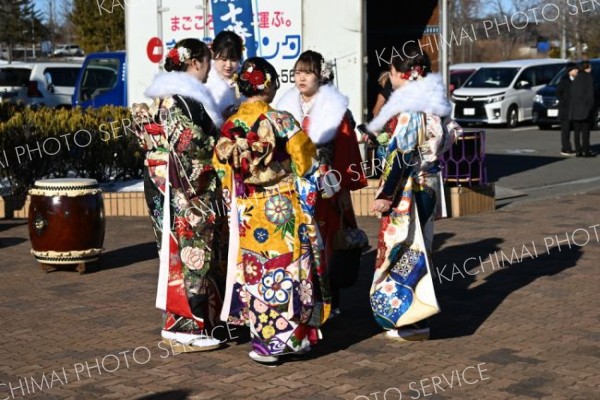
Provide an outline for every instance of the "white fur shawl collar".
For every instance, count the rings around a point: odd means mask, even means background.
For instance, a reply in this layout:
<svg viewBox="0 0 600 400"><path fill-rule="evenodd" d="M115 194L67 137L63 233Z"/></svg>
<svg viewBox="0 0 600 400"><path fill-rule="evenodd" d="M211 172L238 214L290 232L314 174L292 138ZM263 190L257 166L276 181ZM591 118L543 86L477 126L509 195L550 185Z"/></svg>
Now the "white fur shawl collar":
<svg viewBox="0 0 600 400"><path fill-rule="evenodd" d="M172 71L172 72L158 74L145 92L146 96L152 98L163 98L175 95L179 95L193 98L201 103L217 128L220 128L223 122L222 117L218 110L213 97L203 83L191 75L185 72Z"/></svg>
<svg viewBox="0 0 600 400"><path fill-rule="evenodd" d="M315 102L310 112L309 123L307 130L312 142L318 145L327 143L334 139L338 129L348 108L349 102L348 98L340 93L336 87L331 84L327 84L320 87L316 95ZM279 101L276 108L280 110L289 111L300 123L303 117L300 94L299 90L295 86L285 93Z"/></svg>
<svg viewBox="0 0 600 400"><path fill-rule="evenodd" d="M451 111L451 106L446 98L446 90L443 84L440 74L428 74L424 79L413 82L409 82L402 87L394 91L379 113L379 115L370 122L367 127L370 131L375 132L381 130L390 119L399 113L408 111L417 112L423 112L436 115L443 117L449 115Z"/></svg>
<svg viewBox="0 0 600 400"><path fill-rule="evenodd" d="M220 113L223 114L229 106L240 104L236 101L235 91L217 72L213 65L209 73L205 86L214 98L216 105Z"/></svg>

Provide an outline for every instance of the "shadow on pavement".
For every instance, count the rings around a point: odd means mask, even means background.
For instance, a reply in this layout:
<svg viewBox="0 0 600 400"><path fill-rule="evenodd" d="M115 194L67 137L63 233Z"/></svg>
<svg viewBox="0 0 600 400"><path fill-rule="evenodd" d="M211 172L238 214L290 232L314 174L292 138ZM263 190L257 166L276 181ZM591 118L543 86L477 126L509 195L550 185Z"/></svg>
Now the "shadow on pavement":
<svg viewBox="0 0 600 400"><path fill-rule="evenodd" d="M148 395L135 399L137 400L183 400L188 398L188 395L192 392L189 390L174 390Z"/></svg>
<svg viewBox="0 0 600 400"><path fill-rule="evenodd" d="M371 249L362 255L361 264L358 280L352 287L341 290L341 315L327 322L322 328L324 338L306 358L316 358L345 349L381 333L383 330L375 321L371 310L369 294L374 271L377 251L376 233L370 236ZM455 235L454 233L440 233L435 235L434 245L436 249L441 247L444 243Z"/></svg>
<svg viewBox="0 0 600 400"><path fill-rule="evenodd" d="M564 160L564 157L531 156L523 155L497 154L486 154L486 165L488 180L490 182L496 182L501 178L541 167L559 161Z"/></svg>
<svg viewBox="0 0 600 400"><path fill-rule="evenodd" d="M496 270L475 287L469 288L475 281L475 274L480 273L482 268L479 261L470 261L467 270L470 274L466 273L463 265L468 258L477 256L473 253L473 243L445 250L441 253L463 254L459 257L447 257L446 254L438 255L436 259L447 260L447 268L442 277L436 278L436 291L442 312L431 319L431 339L435 340L459 337L472 335L507 297L541 277L557 275L575 266L582 254L581 249L577 247L562 250L555 248L546 253L539 252L536 258L532 245L527 249L531 256L526 255L518 262L523 249L516 248L517 256L510 265L507 261L501 270L494 254L492 263L486 262L482 264L486 272L493 268ZM491 248L502 242L496 238L483 241L478 245L486 244ZM463 273L452 275L453 262ZM512 249L503 249L507 257L512 259ZM496 250L485 250L481 256L484 261L486 256ZM498 250L498 258L502 263L502 256Z"/></svg>
<svg viewBox="0 0 600 400"><path fill-rule="evenodd" d="M86 269L86 273L93 273L111 269L125 267L136 263L158 258L158 253L156 243L155 241L138 244L103 253L99 260L90 264Z"/></svg>
<svg viewBox="0 0 600 400"><path fill-rule="evenodd" d="M22 243L27 241L27 239L14 237L9 237L7 238L0 238L0 249L1 249L21 244Z"/></svg>
<svg viewBox="0 0 600 400"><path fill-rule="evenodd" d="M369 291L373 275L376 255L376 247L372 249L362 255L361 264L358 280L352 287L341 290L341 298L340 305L341 315L325 323L322 329L324 340L318 344L308 358L316 358L345 349L352 345L363 341L382 332L382 330L374 319L371 310L369 296Z"/></svg>
<svg viewBox="0 0 600 400"><path fill-rule="evenodd" d="M433 249L434 254L439 249L444 245L447 240L455 236L457 234L444 232L445 233L442 233L434 234Z"/></svg>
<svg viewBox="0 0 600 400"><path fill-rule="evenodd" d="M12 220L14 221L4 223L0 223L0 232L7 230L9 230L15 227L17 227L28 224L26 220L18 221L20 220Z"/></svg>

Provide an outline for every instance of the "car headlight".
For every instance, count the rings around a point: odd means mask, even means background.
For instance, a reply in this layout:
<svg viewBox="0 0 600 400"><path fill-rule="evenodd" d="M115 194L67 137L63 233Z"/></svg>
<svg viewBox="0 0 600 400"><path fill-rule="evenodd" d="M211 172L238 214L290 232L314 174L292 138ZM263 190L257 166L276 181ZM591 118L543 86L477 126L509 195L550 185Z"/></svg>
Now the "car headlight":
<svg viewBox="0 0 600 400"><path fill-rule="evenodd" d="M535 103L543 103L543 99L542 95L537 94L537 95L534 96L533 101Z"/></svg>
<svg viewBox="0 0 600 400"><path fill-rule="evenodd" d="M487 101L488 104L493 103L500 102L504 100L504 95L500 95L498 96L490 97Z"/></svg>

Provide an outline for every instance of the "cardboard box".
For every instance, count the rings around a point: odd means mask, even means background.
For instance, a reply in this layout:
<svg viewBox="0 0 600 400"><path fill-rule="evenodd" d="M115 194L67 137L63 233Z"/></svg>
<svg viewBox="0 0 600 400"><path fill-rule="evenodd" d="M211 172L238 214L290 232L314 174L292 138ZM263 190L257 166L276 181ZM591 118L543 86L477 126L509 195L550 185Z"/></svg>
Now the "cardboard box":
<svg viewBox="0 0 600 400"><path fill-rule="evenodd" d="M495 210L495 192L493 183L489 183L484 185L469 187L462 186L458 187L445 187L446 200L448 213L450 217L457 217L469 215L478 214Z"/></svg>

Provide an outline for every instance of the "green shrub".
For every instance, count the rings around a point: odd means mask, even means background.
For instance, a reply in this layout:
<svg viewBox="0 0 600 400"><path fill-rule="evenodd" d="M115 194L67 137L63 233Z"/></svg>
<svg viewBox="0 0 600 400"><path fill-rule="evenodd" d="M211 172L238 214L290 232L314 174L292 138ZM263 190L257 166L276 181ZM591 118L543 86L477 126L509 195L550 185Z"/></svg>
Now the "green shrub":
<svg viewBox="0 0 600 400"><path fill-rule="evenodd" d="M100 182L106 182L112 179L141 178L143 167L143 155L132 132L122 127L130 124L130 113L127 108L110 106L94 109L53 109L44 107L37 109L9 104L0 104L0 178L8 179L13 194L24 194L36 179L67 177L93 178Z"/></svg>

